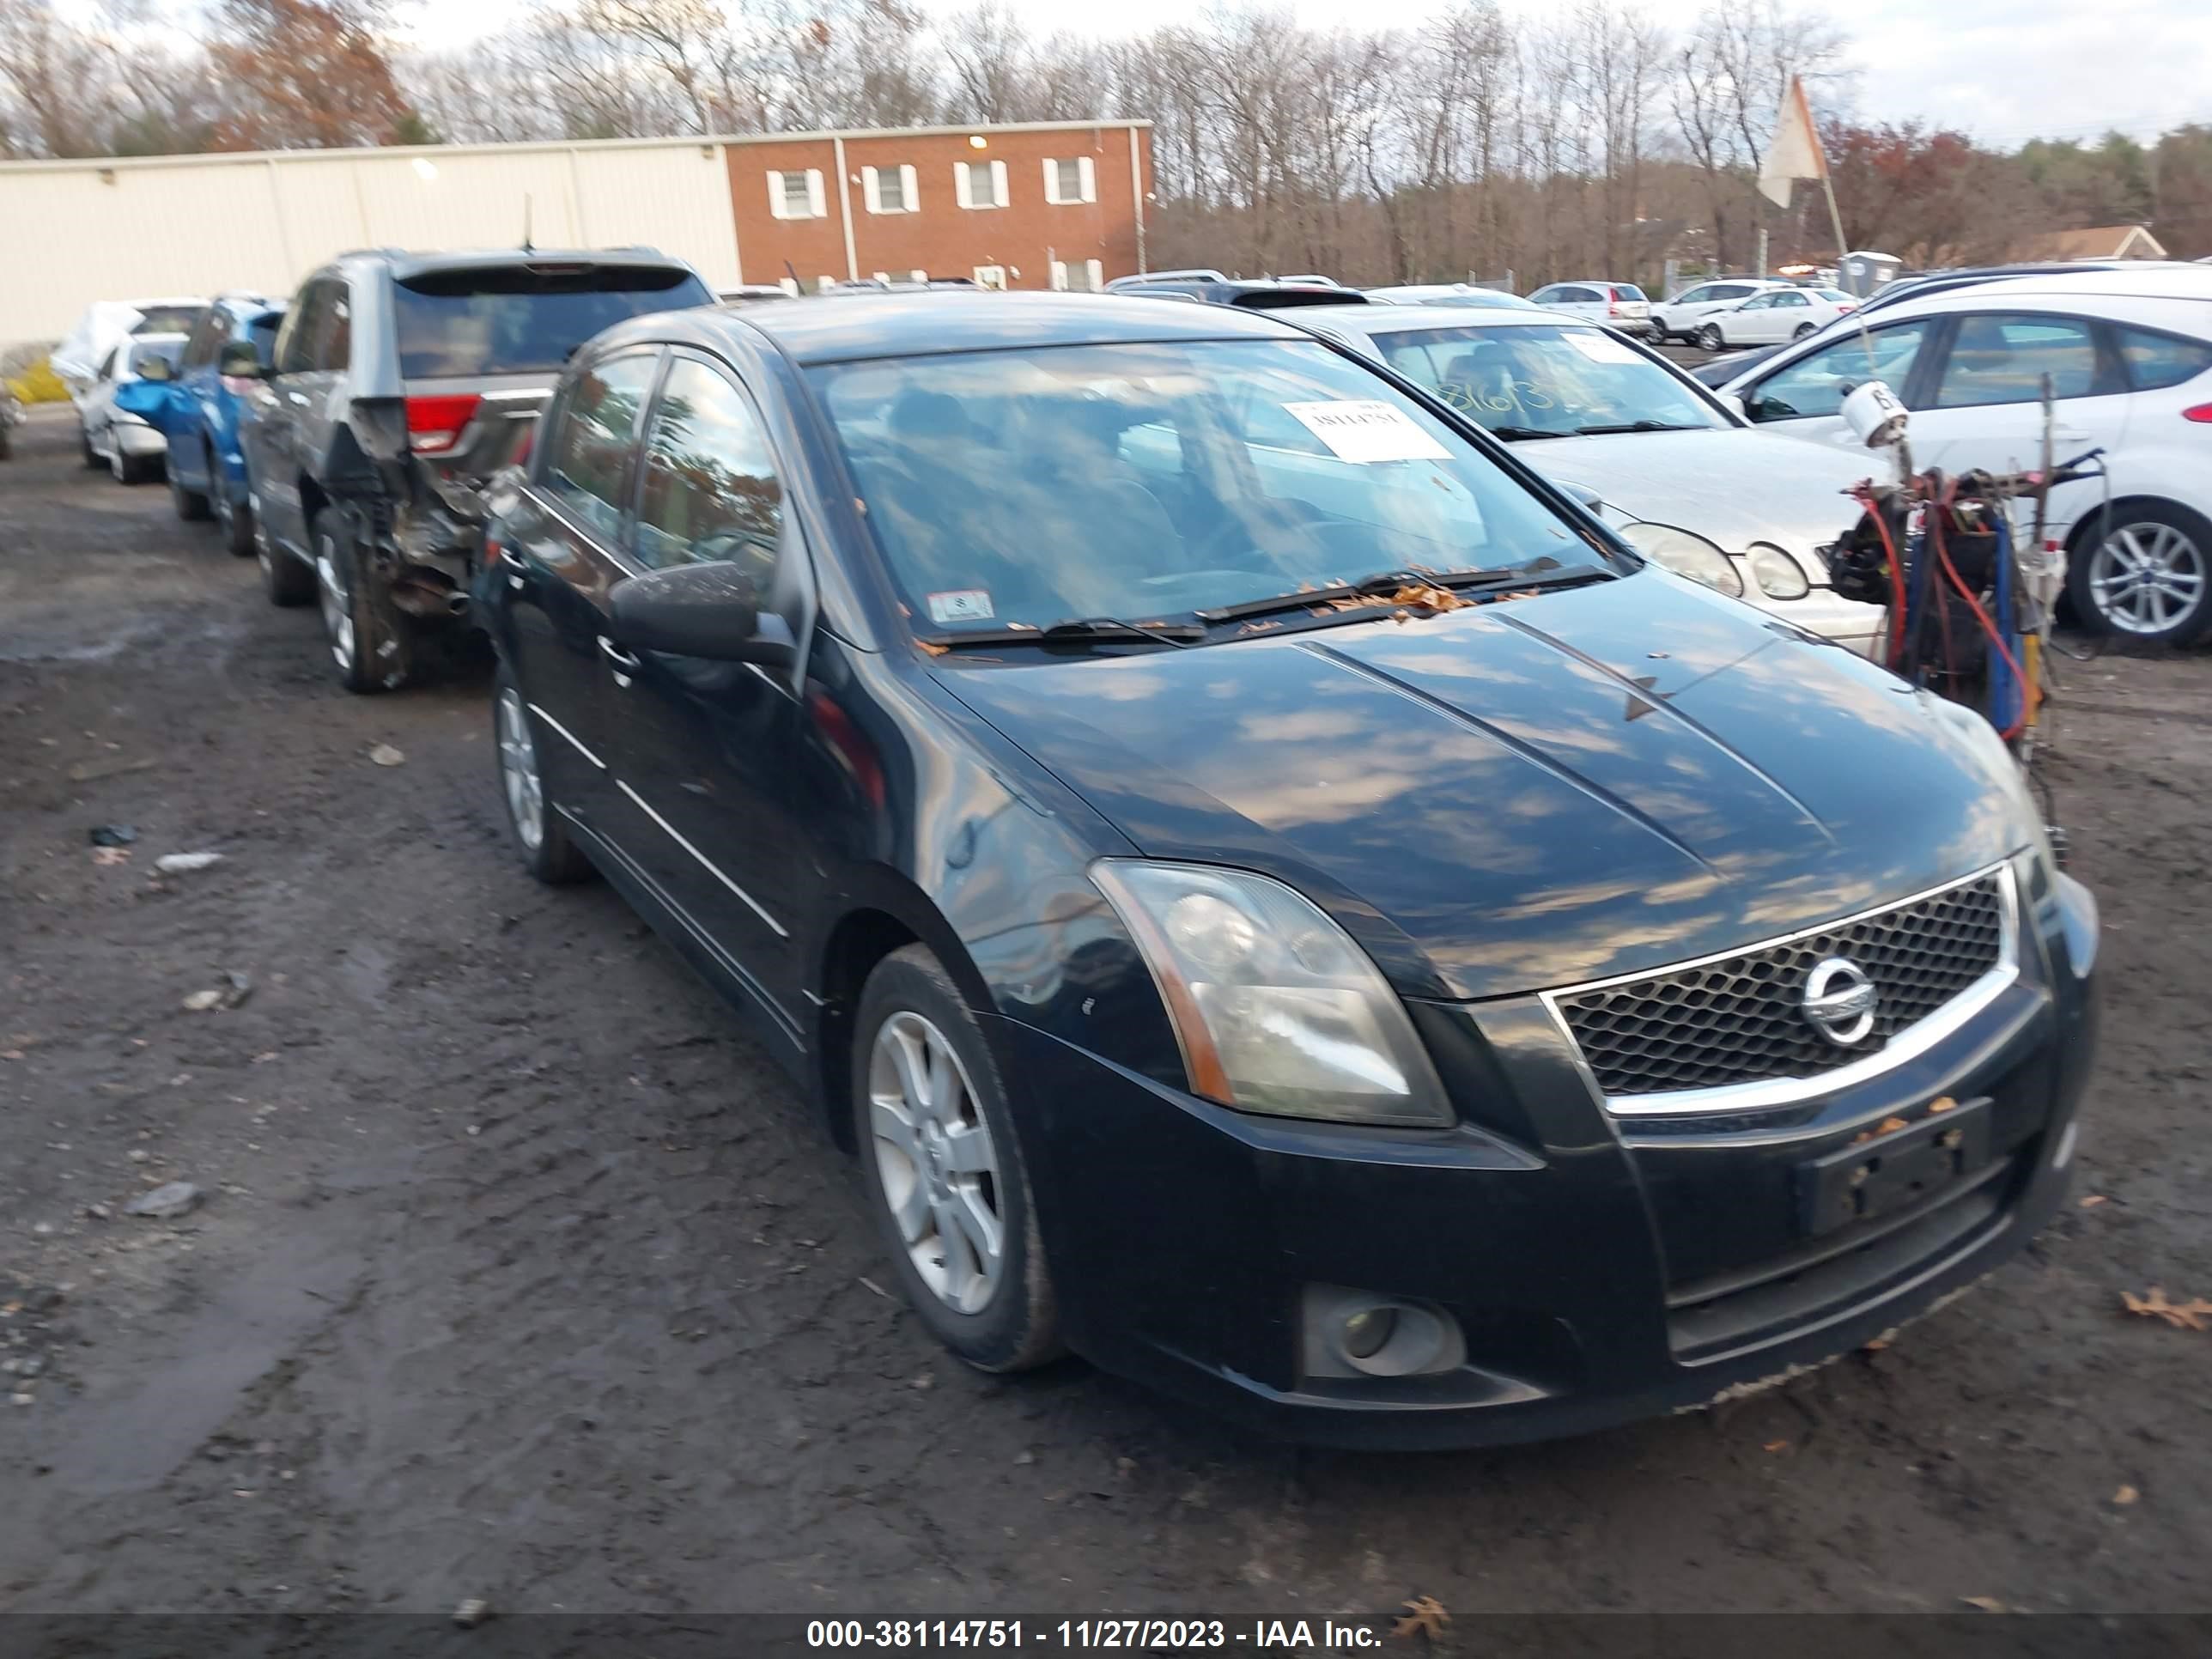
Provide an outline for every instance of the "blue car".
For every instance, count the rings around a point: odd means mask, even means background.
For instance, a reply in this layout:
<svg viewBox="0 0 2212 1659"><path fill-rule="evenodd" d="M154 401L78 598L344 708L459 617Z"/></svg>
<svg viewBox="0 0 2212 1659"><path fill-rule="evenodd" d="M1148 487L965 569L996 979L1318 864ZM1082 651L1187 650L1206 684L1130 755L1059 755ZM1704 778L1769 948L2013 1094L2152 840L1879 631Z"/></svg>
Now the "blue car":
<svg viewBox="0 0 2212 1659"><path fill-rule="evenodd" d="M275 336L284 314L284 305L252 293L232 293L213 300L191 331L175 374L166 380L150 377L118 396L118 402L161 430L167 440L167 476L172 498L180 520L217 521L230 552L246 557L255 552L246 469L239 436L242 398L257 382L222 373L221 362L227 347L250 346L264 367L272 361Z"/></svg>

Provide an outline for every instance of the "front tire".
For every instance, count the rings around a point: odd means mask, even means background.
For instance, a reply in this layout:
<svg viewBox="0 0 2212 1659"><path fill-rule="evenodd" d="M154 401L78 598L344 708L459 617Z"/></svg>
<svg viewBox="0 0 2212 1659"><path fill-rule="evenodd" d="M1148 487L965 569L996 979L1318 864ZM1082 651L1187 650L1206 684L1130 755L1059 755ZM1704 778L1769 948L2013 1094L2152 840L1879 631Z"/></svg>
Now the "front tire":
<svg viewBox="0 0 2212 1659"><path fill-rule="evenodd" d="M864 1182L893 1268L918 1316L934 1337L966 1363L987 1372L1033 1369L1060 1353L1054 1292L1018 1137L994 1058L972 1012L949 975L927 947L915 944L886 957L871 974L859 1001L850 1070L855 1137Z"/></svg>
<svg viewBox="0 0 2212 1659"><path fill-rule="evenodd" d="M1707 324L1699 331L1698 337L1700 346L1709 353L1717 354L1726 349L1726 342L1722 331L1717 324Z"/></svg>
<svg viewBox="0 0 2212 1659"><path fill-rule="evenodd" d="M1793 341L1804 339L1814 332L1817 325L1809 322L1799 325L1794 331L1792 336Z"/></svg>
<svg viewBox="0 0 2212 1659"><path fill-rule="evenodd" d="M2091 514L2087 527L2069 559L2067 586L2075 616L2091 631L2153 644L2181 645L2191 642L2212 627L2212 521L2171 502L2125 502Z"/></svg>
<svg viewBox="0 0 2212 1659"><path fill-rule="evenodd" d="M493 699L494 734L502 799L518 854L531 876L549 885L574 884L595 873L588 859L568 835L565 821L547 796L531 714L510 670L502 664L495 678Z"/></svg>
<svg viewBox="0 0 2212 1659"><path fill-rule="evenodd" d="M315 560L314 570L327 646L339 684L355 694L369 695L396 689L405 683L413 667L413 630L409 620L392 605L389 593L364 568L364 550L354 519L343 511L326 509L309 526Z"/></svg>

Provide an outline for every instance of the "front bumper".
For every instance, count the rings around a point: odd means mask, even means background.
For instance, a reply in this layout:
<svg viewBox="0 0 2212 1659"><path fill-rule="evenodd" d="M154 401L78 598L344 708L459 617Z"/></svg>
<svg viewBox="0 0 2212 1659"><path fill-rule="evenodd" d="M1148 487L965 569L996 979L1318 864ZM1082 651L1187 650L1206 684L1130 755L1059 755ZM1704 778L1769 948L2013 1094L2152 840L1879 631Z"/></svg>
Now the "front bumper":
<svg viewBox="0 0 2212 1659"><path fill-rule="evenodd" d="M1097 1364L1285 1438L1382 1449L1469 1445L1550 1437L1718 1402L1863 1346L1983 1276L2021 1249L2060 1201L2094 1033L2094 984L2071 964L2065 936L2086 937L2060 897L2035 906L2022 952L2036 964L1979 1017L1925 1053L1862 1085L1759 1117L1652 1122L1614 1119L1590 1091L1571 1043L1534 997L1480 1005L1413 1004L1412 1013L1462 1115L1450 1132L1376 1130L1243 1115L1159 1085L1018 1022L1000 1022L1006 1052L1023 1100L1025 1152L1069 1343ZM1990 1098L1988 1164L1907 1209L1814 1240L1799 1235L1795 1179L1801 1169L1895 1113L1914 1114L1941 1095ZM1418 1378L1323 1377L1306 1365L1303 1311L1312 1287L1345 1287L1446 1310L1465 1337L1464 1364Z"/></svg>
<svg viewBox="0 0 2212 1659"><path fill-rule="evenodd" d="M113 440L125 455L134 458L166 457L167 451L167 439L162 432L143 423L117 419L111 426Z"/></svg>

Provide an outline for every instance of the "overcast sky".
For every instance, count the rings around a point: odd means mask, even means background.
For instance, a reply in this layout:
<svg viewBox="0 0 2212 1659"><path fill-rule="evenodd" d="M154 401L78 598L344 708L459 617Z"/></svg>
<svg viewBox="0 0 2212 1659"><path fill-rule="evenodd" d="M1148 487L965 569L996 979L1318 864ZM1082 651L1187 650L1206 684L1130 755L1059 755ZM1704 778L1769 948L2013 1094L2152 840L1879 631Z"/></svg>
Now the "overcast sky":
<svg viewBox="0 0 2212 1659"><path fill-rule="evenodd" d="M2191 119L2212 125L2212 0L1855 0L1830 12L1850 39L1855 81L1850 95L1864 118L1889 122L1919 117L2008 149L2031 136L2093 139L2112 126L2142 137ZM1191 0L1115 0L1108 21L1064 0L1007 0L1035 31L1132 32L1194 16ZM431 0L411 11L425 40L447 41L497 27L528 9L528 0ZM1413 25L1437 9L1432 0L1292 0L1299 21L1314 27ZM1664 25L1693 16L1698 0L1658 0L1646 10ZM1500 0L1509 15L1558 15L1560 0ZM963 11L972 0L921 0L933 13ZM1101 114L1140 116L1141 111L1100 111Z"/></svg>

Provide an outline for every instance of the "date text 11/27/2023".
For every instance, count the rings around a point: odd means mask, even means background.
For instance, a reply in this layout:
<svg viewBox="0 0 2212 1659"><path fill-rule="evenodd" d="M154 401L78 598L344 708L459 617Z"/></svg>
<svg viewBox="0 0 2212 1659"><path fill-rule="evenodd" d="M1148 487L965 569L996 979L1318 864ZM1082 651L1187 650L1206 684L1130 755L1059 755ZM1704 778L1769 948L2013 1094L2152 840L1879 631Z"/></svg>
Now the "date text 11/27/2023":
<svg viewBox="0 0 2212 1659"><path fill-rule="evenodd" d="M963 1649L1107 1649L1140 1652L1170 1650L1253 1650L1291 1652L1380 1650L1386 1638L1382 1622L1258 1619L1245 1620L1107 1617L1054 1621L1016 1619L810 1620L805 1634L809 1648L903 1650L932 1654Z"/></svg>

